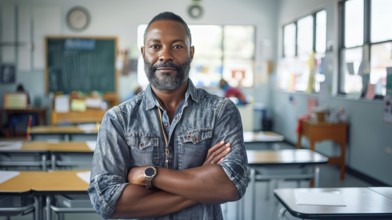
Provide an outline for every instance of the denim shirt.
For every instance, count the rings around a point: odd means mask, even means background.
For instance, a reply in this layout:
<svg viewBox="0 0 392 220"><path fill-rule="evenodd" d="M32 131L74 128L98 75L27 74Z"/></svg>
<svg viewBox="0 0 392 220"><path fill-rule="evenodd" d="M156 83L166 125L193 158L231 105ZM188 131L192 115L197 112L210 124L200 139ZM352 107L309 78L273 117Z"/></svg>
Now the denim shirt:
<svg viewBox="0 0 392 220"><path fill-rule="evenodd" d="M127 175L129 167L151 165L165 167L165 142L161 127L161 121L157 109L162 108L149 85L145 92L140 93L134 98L108 110L103 119L98 133L96 149L94 153L90 183L88 191L93 206L102 217L110 218L114 211L118 199L127 185ZM190 79L183 103L177 110L172 122L166 130L170 149L170 169L181 170L201 166L206 158L208 149L221 140L231 144L231 151L222 161L220 165L237 189L239 197L244 196L249 180L249 173L246 152L244 145L242 124L239 112L235 105L228 99L209 94L205 90L195 88ZM209 204L199 203L175 213L154 218L143 218L148 219L176 220L181 219L202 219L206 220L223 219L220 204Z"/></svg>

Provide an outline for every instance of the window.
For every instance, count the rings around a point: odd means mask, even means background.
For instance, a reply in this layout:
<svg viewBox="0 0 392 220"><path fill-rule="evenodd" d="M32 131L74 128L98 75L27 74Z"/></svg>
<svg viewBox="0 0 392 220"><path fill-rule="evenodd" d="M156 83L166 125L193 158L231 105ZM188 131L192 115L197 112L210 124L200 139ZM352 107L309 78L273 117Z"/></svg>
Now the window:
<svg viewBox="0 0 392 220"><path fill-rule="evenodd" d="M343 32L341 36L340 59L339 86L339 93L344 94L350 94L357 93L364 96L369 84L373 85L375 95L382 96L386 95L386 68L392 66L392 29L390 28L392 24L392 1L386 0L347 0L340 3L340 17L344 20L340 22Z"/></svg>
<svg viewBox="0 0 392 220"><path fill-rule="evenodd" d="M326 11L322 10L299 19L293 22L283 26L283 58L279 64L280 68L278 68L279 88L291 91L295 91L318 92L320 88L320 84L325 80L323 64L326 48Z"/></svg>
<svg viewBox="0 0 392 220"><path fill-rule="evenodd" d="M283 56L286 57L294 57L296 54L296 24L294 23L292 23L285 26L284 27L283 34L284 32L284 52Z"/></svg>
<svg viewBox="0 0 392 220"><path fill-rule="evenodd" d="M192 43L195 47L195 53L190 72L190 78L197 87L212 87L217 88L221 77L225 78L232 86L247 87L253 87L255 46L255 27L250 25L189 25L192 35ZM148 82L144 72L144 65L142 57L139 57L138 72L138 78L139 84L143 87L147 86ZM138 46L143 45L143 36L146 25L140 25L138 29Z"/></svg>

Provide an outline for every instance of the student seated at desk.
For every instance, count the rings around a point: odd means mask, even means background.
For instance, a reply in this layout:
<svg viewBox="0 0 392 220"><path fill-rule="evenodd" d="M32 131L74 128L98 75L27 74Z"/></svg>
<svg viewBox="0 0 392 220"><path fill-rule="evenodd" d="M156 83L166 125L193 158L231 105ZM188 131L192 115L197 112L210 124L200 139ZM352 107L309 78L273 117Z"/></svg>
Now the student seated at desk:
<svg viewBox="0 0 392 220"><path fill-rule="evenodd" d="M25 114L11 115L9 119L10 126L12 134L14 135L18 133L23 133L26 131L28 124L29 116L31 115L32 117L31 125L36 125L38 120L37 115L33 114L26 114L28 113ZM29 94L25 89L23 85L24 84L19 83L16 88L16 93L22 93L26 94L27 98L27 106L25 107L29 108L31 107L31 103Z"/></svg>
<svg viewBox="0 0 392 220"><path fill-rule="evenodd" d="M224 97L232 99L234 99L234 103L238 105L244 105L248 104L248 102L245 96L240 89L233 87L230 86L226 80L222 79L221 79L219 83L219 87L224 91Z"/></svg>

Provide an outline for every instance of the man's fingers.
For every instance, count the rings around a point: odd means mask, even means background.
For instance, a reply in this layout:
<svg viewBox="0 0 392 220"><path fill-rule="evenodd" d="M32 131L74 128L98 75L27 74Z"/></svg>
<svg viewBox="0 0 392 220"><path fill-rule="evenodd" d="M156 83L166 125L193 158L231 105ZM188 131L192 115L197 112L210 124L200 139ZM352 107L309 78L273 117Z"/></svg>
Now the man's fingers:
<svg viewBox="0 0 392 220"><path fill-rule="evenodd" d="M219 150L221 151L214 152L217 154L214 154L213 159L214 163L211 162L211 164L215 164L215 163L219 164L224 158L231 150L230 144L226 144L225 146L226 147Z"/></svg>

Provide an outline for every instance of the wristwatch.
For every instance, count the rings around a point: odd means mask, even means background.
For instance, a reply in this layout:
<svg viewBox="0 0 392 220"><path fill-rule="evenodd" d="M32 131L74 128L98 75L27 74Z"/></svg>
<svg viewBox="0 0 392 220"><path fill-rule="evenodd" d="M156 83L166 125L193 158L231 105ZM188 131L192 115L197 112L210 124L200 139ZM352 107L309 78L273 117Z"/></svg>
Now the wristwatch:
<svg viewBox="0 0 392 220"><path fill-rule="evenodd" d="M145 187L148 189L152 188L152 181L154 177L155 177L157 173L157 169L153 166L148 166L150 167L146 167L144 171L145 181Z"/></svg>

